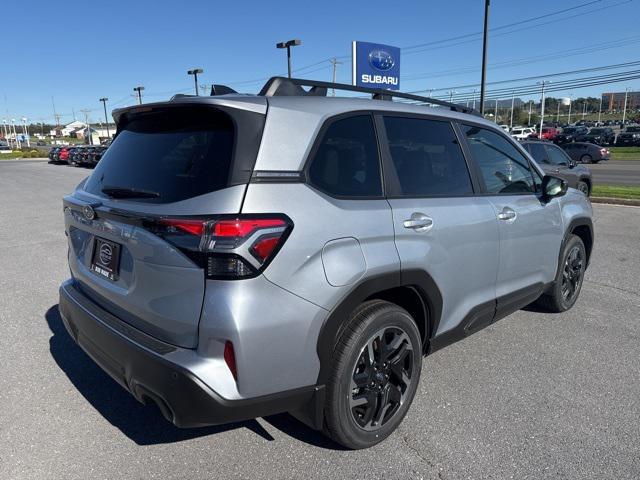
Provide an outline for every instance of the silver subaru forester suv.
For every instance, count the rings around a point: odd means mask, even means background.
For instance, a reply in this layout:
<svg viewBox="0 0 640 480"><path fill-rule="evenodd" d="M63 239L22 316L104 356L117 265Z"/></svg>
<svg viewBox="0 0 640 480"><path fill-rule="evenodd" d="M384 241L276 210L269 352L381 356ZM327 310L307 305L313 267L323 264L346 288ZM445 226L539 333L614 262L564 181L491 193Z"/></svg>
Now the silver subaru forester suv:
<svg viewBox="0 0 640 480"><path fill-rule="evenodd" d="M576 302L593 246L592 211L588 198L558 178L544 175L525 150L493 124L460 106L406 94L327 83L273 77L258 95L227 94L204 97L176 96L170 101L115 110L118 134L93 173L63 200L71 278L60 287L60 312L68 332L90 357L141 402L156 404L167 419L180 427L210 425L287 412L348 448L370 447L388 437L407 414L419 381L423 356L465 337L535 301L551 312L563 312ZM342 88L370 98L326 97L327 88Z"/></svg>

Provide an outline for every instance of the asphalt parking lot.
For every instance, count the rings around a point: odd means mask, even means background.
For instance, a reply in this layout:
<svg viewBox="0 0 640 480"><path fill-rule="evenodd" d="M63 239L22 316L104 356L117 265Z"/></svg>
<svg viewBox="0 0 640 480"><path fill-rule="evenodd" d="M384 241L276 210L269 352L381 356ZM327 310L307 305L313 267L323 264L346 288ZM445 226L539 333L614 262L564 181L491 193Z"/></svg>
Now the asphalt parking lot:
<svg viewBox="0 0 640 480"><path fill-rule="evenodd" d="M154 408L142 406L90 361L66 334L57 311L57 287L68 275L61 200L90 171L36 162L0 161L0 392L0 479L175 478L391 478L475 479L486 478L586 478L637 479L640 475L640 300L637 278L640 274L640 208L594 205L596 242L593 258L579 301L571 311L558 315L523 310L467 339L425 359L422 380L412 408L397 433L379 446L365 451L344 451L285 414L227 426L188 430L173 428Z"/></svg>

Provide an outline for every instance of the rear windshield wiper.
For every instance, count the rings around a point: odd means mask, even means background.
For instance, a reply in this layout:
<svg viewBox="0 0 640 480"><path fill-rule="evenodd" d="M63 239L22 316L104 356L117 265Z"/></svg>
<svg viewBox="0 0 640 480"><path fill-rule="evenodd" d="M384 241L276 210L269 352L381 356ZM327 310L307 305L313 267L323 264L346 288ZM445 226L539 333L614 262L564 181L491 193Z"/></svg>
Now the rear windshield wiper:
<svg viewBox="0 0 640 480"><path fill-rule="evenodd" d="M160 194L157 192L132 188L125 187L105 186L100 190L105 194L110 197L115 198L159 198Z"/></svg>

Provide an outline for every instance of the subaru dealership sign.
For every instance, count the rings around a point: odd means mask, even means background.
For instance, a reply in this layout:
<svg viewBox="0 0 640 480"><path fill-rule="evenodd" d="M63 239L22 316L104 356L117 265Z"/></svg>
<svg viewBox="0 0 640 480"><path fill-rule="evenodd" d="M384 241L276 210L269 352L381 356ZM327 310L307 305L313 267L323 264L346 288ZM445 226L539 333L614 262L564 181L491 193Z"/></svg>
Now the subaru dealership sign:
<svg viewBox="0 0 640 480"><path fill-rule="evenodd" d="M354 41L352 45L352 62L353 84L357 86L375 88L380 88L396 90L400 89L400 48L386 45L367 42Z"/></svg>

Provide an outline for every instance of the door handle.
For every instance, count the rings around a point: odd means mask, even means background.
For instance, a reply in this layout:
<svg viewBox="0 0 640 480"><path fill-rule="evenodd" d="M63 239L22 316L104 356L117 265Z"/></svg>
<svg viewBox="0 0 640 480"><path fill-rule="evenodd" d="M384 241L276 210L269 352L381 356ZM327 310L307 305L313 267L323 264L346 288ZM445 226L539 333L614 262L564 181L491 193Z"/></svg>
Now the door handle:
<svg viewBox="0 0 640 480"><path fill-rule="evenodd" d="M411 229L417 232L425 232L429 230L433 227L433 220L425 214L417 212L413 212L410 219L405 220L403 223L404 228Z"/></svg>
<svg viewBox="0 0 640 480"><path fill-rule="evenodd" d="M509 222L513 222L517 217L517 213L512 209L508 207L504 207L503 210L497 215L497 219Z"/></svg>

